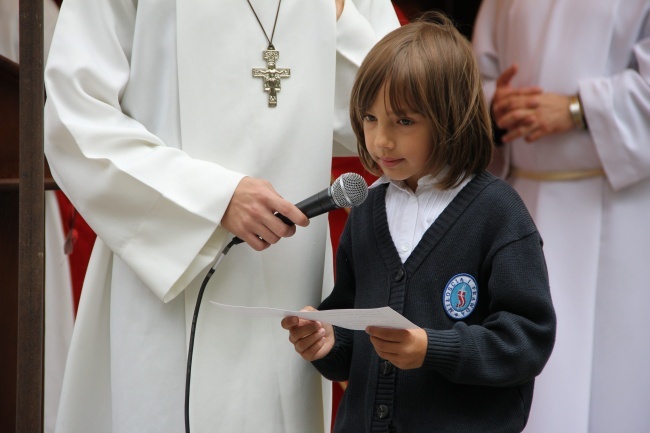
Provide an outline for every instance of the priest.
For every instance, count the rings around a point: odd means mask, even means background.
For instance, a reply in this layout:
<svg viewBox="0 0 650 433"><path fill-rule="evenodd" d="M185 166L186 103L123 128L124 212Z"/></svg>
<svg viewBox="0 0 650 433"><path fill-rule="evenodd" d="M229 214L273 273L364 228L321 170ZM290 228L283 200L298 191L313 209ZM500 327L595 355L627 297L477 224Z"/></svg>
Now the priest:
<svg viewBox="0 0 650 433"><path fill-rule="evenodd" d="M98 236L84 284L65 375L57 426L60 433L183 432L186 360L189 334L199 287L220 250L236 235L247 243L232 248L208 283L197 324L189 412L192 432L318 433L330 424L319 376L290 347L275 320L237 316L210 307L209 301L251 306L266 306L293 309L320 302L324 288L331 287L332 267L325 216L309 221L293 204L329 186L333 141L355 148L348 117L349 90L358 66L371 45L399 24L389 0L195 0L64 0L46 68L46 151L55 179ZM300 227L289 227L273 215L282 212Z"/></svg>

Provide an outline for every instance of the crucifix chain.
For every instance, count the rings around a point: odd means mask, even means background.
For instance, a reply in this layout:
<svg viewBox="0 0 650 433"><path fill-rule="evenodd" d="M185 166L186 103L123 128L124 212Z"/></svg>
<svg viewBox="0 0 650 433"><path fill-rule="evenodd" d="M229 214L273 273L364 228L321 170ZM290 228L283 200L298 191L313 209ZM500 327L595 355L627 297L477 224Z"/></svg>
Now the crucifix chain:
<svg viewBox="0 0 650 433"><path fill-rule="evenodd" d="M268 92L268 103L269 107L273 107L277 106L277 94L281 89L281 79L290 77L290 68L276 68L276 63L279 57L279 50L278 52L272 44L280 9L281 0L279 0L272 32L270 39L250 1L247 1L259 24L268 42L268 46L267 50L263 51L263 58L267 64L266 68L253 68L252 73L254 78L262 78L264 91Z"/></svg>

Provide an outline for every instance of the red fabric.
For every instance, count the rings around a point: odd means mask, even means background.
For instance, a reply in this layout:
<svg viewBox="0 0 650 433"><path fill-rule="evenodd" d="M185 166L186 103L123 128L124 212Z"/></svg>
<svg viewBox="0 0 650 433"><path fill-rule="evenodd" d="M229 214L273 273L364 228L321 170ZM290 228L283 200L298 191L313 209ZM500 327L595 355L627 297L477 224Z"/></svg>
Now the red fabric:
<svg viewBox="0 0 650 433"><path fill-rule="evenodd" d="M64 235L72 237L72 250L69 256L72 285L75 317L77 310L80 296L91 252L95 241L96 235L81 216L77 213L69 200L62 191L58 190L56 194L62 219Z"/></svg>
<svg viewBox="0 0 650 433"><path fill-rule="evenodd" d="M363 168L358 157L334 157L332 161L332 181L347 172L353 172L362 175L368 184L371 184L377 177L369 173ZM349 209L337 209L328 213L331 239L334 253L335 255L339 243L339 239L342 233L348 214ZM337 409L343 395L347 383L333 382L333 401L332 428L333 428Z"/></svg>
<svg viewBox="0 0 650 433"><path fill-rule="evenodd" d="M408 20L407 16L400 8L397 4L393 3L393 5L400 23L400 25L404 25L408 23L409 23L409 18Z"/></svg>
<svg viewBox="0 0 650 433"><path fill-rule="evenodd" d="M371 184L377 177L367 172L362 166L358 157L334 157L332 161L332 181L344 173L351 172L357 173L364 177L367 183ZM335 253L338 244L338 240L341 234L346 221L349 209L341 208L330 212L328 216L329 220L332 244Z"/></svg>

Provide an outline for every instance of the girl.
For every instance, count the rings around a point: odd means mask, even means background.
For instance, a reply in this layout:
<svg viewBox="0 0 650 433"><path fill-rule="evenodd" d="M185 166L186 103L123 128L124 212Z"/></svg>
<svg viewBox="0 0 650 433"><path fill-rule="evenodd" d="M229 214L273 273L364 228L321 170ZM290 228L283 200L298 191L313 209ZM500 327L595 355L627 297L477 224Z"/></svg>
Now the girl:
<svg viewBox="0 0 650 433"><path fill-rule="evenodd" d="M351 212L338 249L336 283L330 296L323 301L319 309L392 307L421 328L408 330L368 327L365 333L289 316L281 321L297 351L331 381L350 381L336 416L335 432L519 432L525 426L530 408L535 376L542 371L554 344L556 321L550 295L541 238L520 198L508 185L485 171L492 154L491 123L482 92L478 69L470 45L445 16L432 13L423 20L402 27L389 34L372 49L360 68L352 91L351 116L361 159L366 169L381 176L373 185L367 200Z"/></svg>

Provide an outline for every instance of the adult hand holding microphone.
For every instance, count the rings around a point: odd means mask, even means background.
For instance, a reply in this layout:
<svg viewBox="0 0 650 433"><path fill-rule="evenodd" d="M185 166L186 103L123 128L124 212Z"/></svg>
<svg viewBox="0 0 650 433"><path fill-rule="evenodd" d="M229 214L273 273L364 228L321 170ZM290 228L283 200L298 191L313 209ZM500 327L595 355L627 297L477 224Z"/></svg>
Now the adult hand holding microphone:
<svg viewBox="0 0 650 433"><path fill-rule="evenodd" d="M366 183L362 176L355 173L345 173L337 178L330 187L294 205L281 197L268 181L249 177L242 179L222 219L222 225L237 237L234 244L245 242L258 251L263 250L276 243L283 237L289 237L295 234L295 225L306 227L309 223L309 219L338 208L353 207L357 206L364 201L368 193Z"/></svg>

